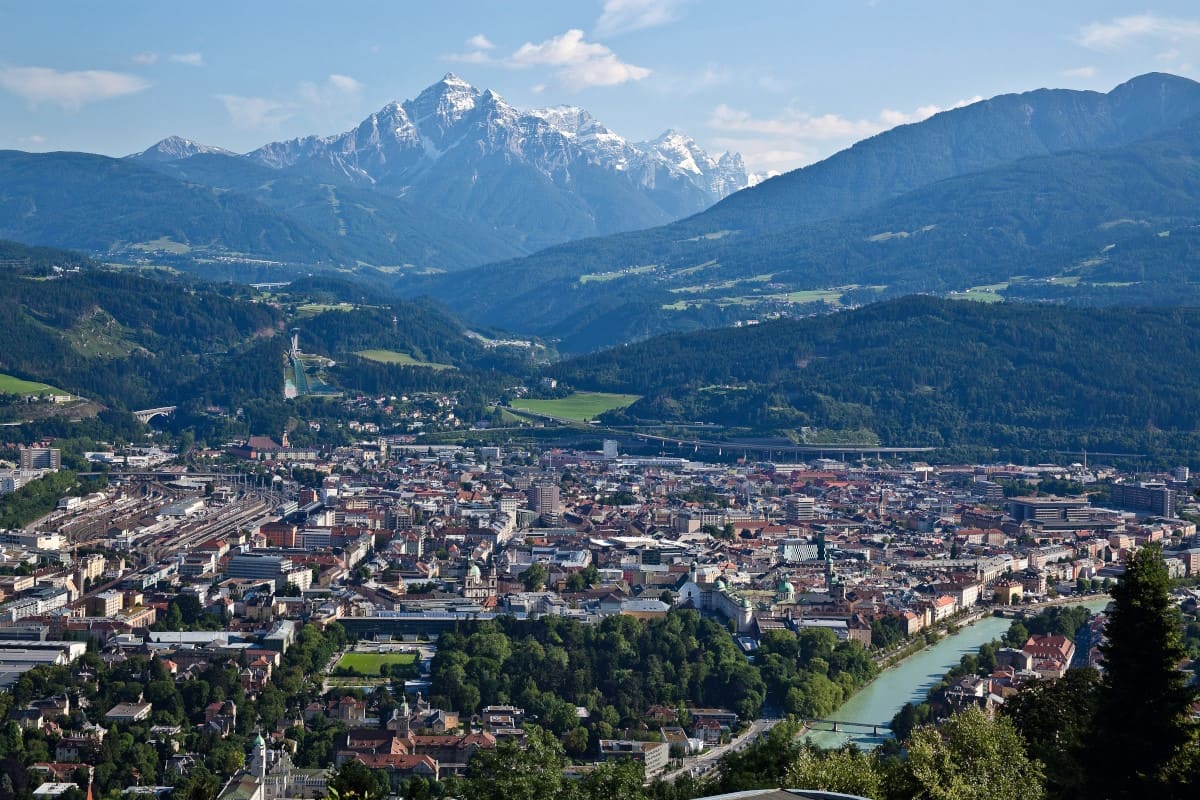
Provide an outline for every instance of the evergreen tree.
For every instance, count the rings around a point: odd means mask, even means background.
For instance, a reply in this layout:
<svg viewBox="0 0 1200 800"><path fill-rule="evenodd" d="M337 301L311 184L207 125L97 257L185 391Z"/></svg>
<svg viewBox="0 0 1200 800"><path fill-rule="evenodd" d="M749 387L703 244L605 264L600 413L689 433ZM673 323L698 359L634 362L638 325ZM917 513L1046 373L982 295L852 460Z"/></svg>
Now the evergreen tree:
<svg viewBox="0 0 1200 800"><path fill-rule="evenodd" d="M1112 592L1114 603L1106 625L1107 643L1102 646L1105 671L1100 687L1099 706L1091 751L1096 759L1090 770L1093 797L1127 798L1182 796L1187 791L1171 775L1197 732L1188 717L1189 705L1197 695L1178 666L1186 655L1181 640L1181 624L1169 594L1169 578L1160 548L1154 545L1141 549L1128 560L1124 575Z"/></svg>

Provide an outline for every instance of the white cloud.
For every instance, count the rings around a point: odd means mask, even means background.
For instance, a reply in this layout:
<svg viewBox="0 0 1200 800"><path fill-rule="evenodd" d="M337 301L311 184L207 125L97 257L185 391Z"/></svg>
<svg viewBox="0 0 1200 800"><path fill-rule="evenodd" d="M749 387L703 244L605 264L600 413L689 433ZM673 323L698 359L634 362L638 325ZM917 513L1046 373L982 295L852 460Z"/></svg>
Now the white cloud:
<svg viewBox="0 0 1200 800"><path fill-rule="evenodd" d="M1071 78L1083 78L1085 79L1094 77L1097 73L1096 68L1091 66L1080 67L1064 70L1059 75Z"/></svg>
<svg viewBox="0 0 1200 800"><path fill-rule="evenodd" d="M472 50L489 50L494 48L495 46L484 34L480 33L469 38L466 43Z"/></svg>
<svg viewBox="0 0 1200 800"><path fill-rule="evenodd" d="M238 128L260 132L274 132L285 122L297 116L304 116L311 123L316 121L321 124L346 125L359 110L364 86L360 81L348 75L332 73L323 81L301 81L294 90L279 97L263 97L221 94L215 96L223 105L232 123Z"/></svg>
<svg viewBox="0 0 1200 800"><path fill-rule="evenodd" d="M362 83L352 77L336 73L331 75L323 82L302 81L298 87L299 102L314 109L336 110L337 108L355 104L359 100L363 87Z"/></svg>
<svg viewBox="0 0 1200 800"><path fill-rule="evenodd" d="M855 119L832 113L818 115L787 109L773 117L756 117L748 112L722 103L715 108L707 123L708 127L729 135L713 140L714 145L742 153L749 168L754 171L785 169L793 169L818 160L861 139L866 138L898 125L918 122L947 109L933 104L921 106L911 111L882 109L875 118ZM979 101L980 96L958 101L948 108L958 108Z"/></svg>
<svg viewBox="0 0 1200 800"><path fill-rule="evenodd" d="M361 92L363 85L357 80L349 76L334 73L329 75L328 83L331 87L343 93L350 94Z"/></svg>
<svg viewBox="0 0 1200 800"><path fill-rule="evenodd" d="M601 37L670 23L678 18L679 0L605 0L602 12L595 26L595 33Z"/></svg>
<svg viewBox="0 0 1200 800"><path fill-rule="evenodd" d="M131 61L136 64L146 66L155 64L159 60L159 55L154 52L147 52L135 55L131 59Z"/></svg>
<svg viewBox="0 0 1200 800"><path fill-rule="evenodd" d="M469 49L465 52L448 54L444 56L445 60L457 63L478 64L491 63L493 59L489 53L496 46L481 32L467 39L466 44Z"/></svg>
<svg viewBox="0 0 1200 800"><path fill-rule="evenodd" d="M556 78L566 86L577 89L595 86L610 86L643 79L651 74L651 70L623 62L606 46L598 43L585 41L583 30L572 29L537 44L526 42L506 60L510 66L522 68L544 65L556 68Z"/></svg>
<svg viewBox="0 0 1200 800"><path fill-rule="evenodd" d="M144 90L151 86L149 82L135 75L101 70L63 71L45 67L0 67L0 87L23 97L33 105L48 103L73 111L86 104L133 94Z"/></svg>
<svg viewBox="0 0 1200 800"><path fill-rule="evenodd" d="M269 98L223 94L215 96L224 106L233 124L240 128L260 132L270 132L275 130L294 114L294 105Z"/></svg>
<svg viewBox="0 0 1200 800"><path fill-rule="evenodd" d="M1116 18L1108 22L1094 22L1084 27L1076 37L1078 43L1090 49L1108 51L1119 49L1134 41L1148 39L1173 42L1200 38L1200 20L1164 17L1153 14L1144 14Z"/></svg>
<svg viewBox="0 0 1200 800"><path fill-rule="evenodd" d="M48 141L45 136L38 134L34 134L26 136L19 137L18 142L24 145L28 145L39 146L44 144Z"/></svg>
<svg viewBox="0 0 1200 800"><path fill-rule="evenodd" d="M474 64L486 64L491 63L493 59L487 52L477 50L463 53L453 53L443 56L445 60L455 63Z"/></svg>
<svg viewBox="0 0 1200 800"><path fill-rule="evenodd" d="M173 54L168 57L170 62L199 67L204 66L203 54L198 52L191 52L189 53Z"/></svg>

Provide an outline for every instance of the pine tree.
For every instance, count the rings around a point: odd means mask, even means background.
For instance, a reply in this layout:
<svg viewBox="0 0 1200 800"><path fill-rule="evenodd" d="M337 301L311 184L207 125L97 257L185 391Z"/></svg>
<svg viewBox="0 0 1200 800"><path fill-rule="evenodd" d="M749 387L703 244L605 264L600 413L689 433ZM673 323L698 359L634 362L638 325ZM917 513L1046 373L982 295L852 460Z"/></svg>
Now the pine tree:
<svg viewBox="0 0 1200 800"><path fill-rule="evenodd" d="M1160 547L1153 545L1141 549L1128 560L1124 575L1112 592L1114 601L1106 626L1107 643L1102 646L1104 665L1092 753L1095 757L1089 774L1093 797L1132 798L1181 796L1188 790L1170 777L1197 732L1187 713L1196 695L1179 666L1186 654L1182 645L1180 620L1169 596L1170 581Z"/></svg>

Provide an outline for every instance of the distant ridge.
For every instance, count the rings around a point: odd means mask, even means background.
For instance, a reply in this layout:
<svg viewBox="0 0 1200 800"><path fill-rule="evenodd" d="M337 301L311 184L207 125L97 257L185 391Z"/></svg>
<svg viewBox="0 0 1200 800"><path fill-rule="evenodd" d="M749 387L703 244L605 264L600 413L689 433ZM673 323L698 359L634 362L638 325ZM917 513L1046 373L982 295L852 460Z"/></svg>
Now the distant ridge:
<svg viewBox="0 0 1200 800"><path fill-rule="evenodd" d="M1107 93L1045 89L986 100L874 136L823 161L734 194L702 214L658 228L569 243L524 258L477 268L451 281L437 278L397 283L403 293L432 293L469 319L560 340L564 351L585 351L669 331L710 327L777 313L804 313L803 303L857 304L908 292L948 292L985 284L1026 298L1070 299L1063 286L1075 287L1082 302L1168 302L1193 293L1160 271L1154 283L1143 283L1141 265L1127 260L1120 243L1136 241L1140 255L1157 263L1155 251L1175 247L1200 218L1200 83L1158 72L1130 80ZM1176 264L1176 280L1200 279L1200 271L1187 256ZM1041 285L1009 286L1013 277L1041 280ZM1175 229L1174 240L1158 234Z"/></svg>

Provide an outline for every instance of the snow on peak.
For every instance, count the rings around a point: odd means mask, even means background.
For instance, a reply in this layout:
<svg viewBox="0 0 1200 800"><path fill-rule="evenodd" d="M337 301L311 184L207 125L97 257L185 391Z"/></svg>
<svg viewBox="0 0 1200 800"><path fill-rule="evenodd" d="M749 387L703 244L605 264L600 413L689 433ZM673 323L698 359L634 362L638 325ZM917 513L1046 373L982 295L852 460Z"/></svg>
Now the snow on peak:
<svg viewBox="0 0 1200 800"><path fill-rule="evenodd" d="M411 118L418 123L429 118L434 118L442 125L452 125L474 109L482 92L450 72L442 80L426 88L413 100L404 104Z"/></svg>
<svg viewBox="0 0 1200 800"><path fill-rule="evenodd" d="M146 161L169 162L183 159L200 154L215 154L234 155L232 152L219 147L201 144L179 136L173 135L165 138L140 153L133 154L127 157Z"/></svg>

